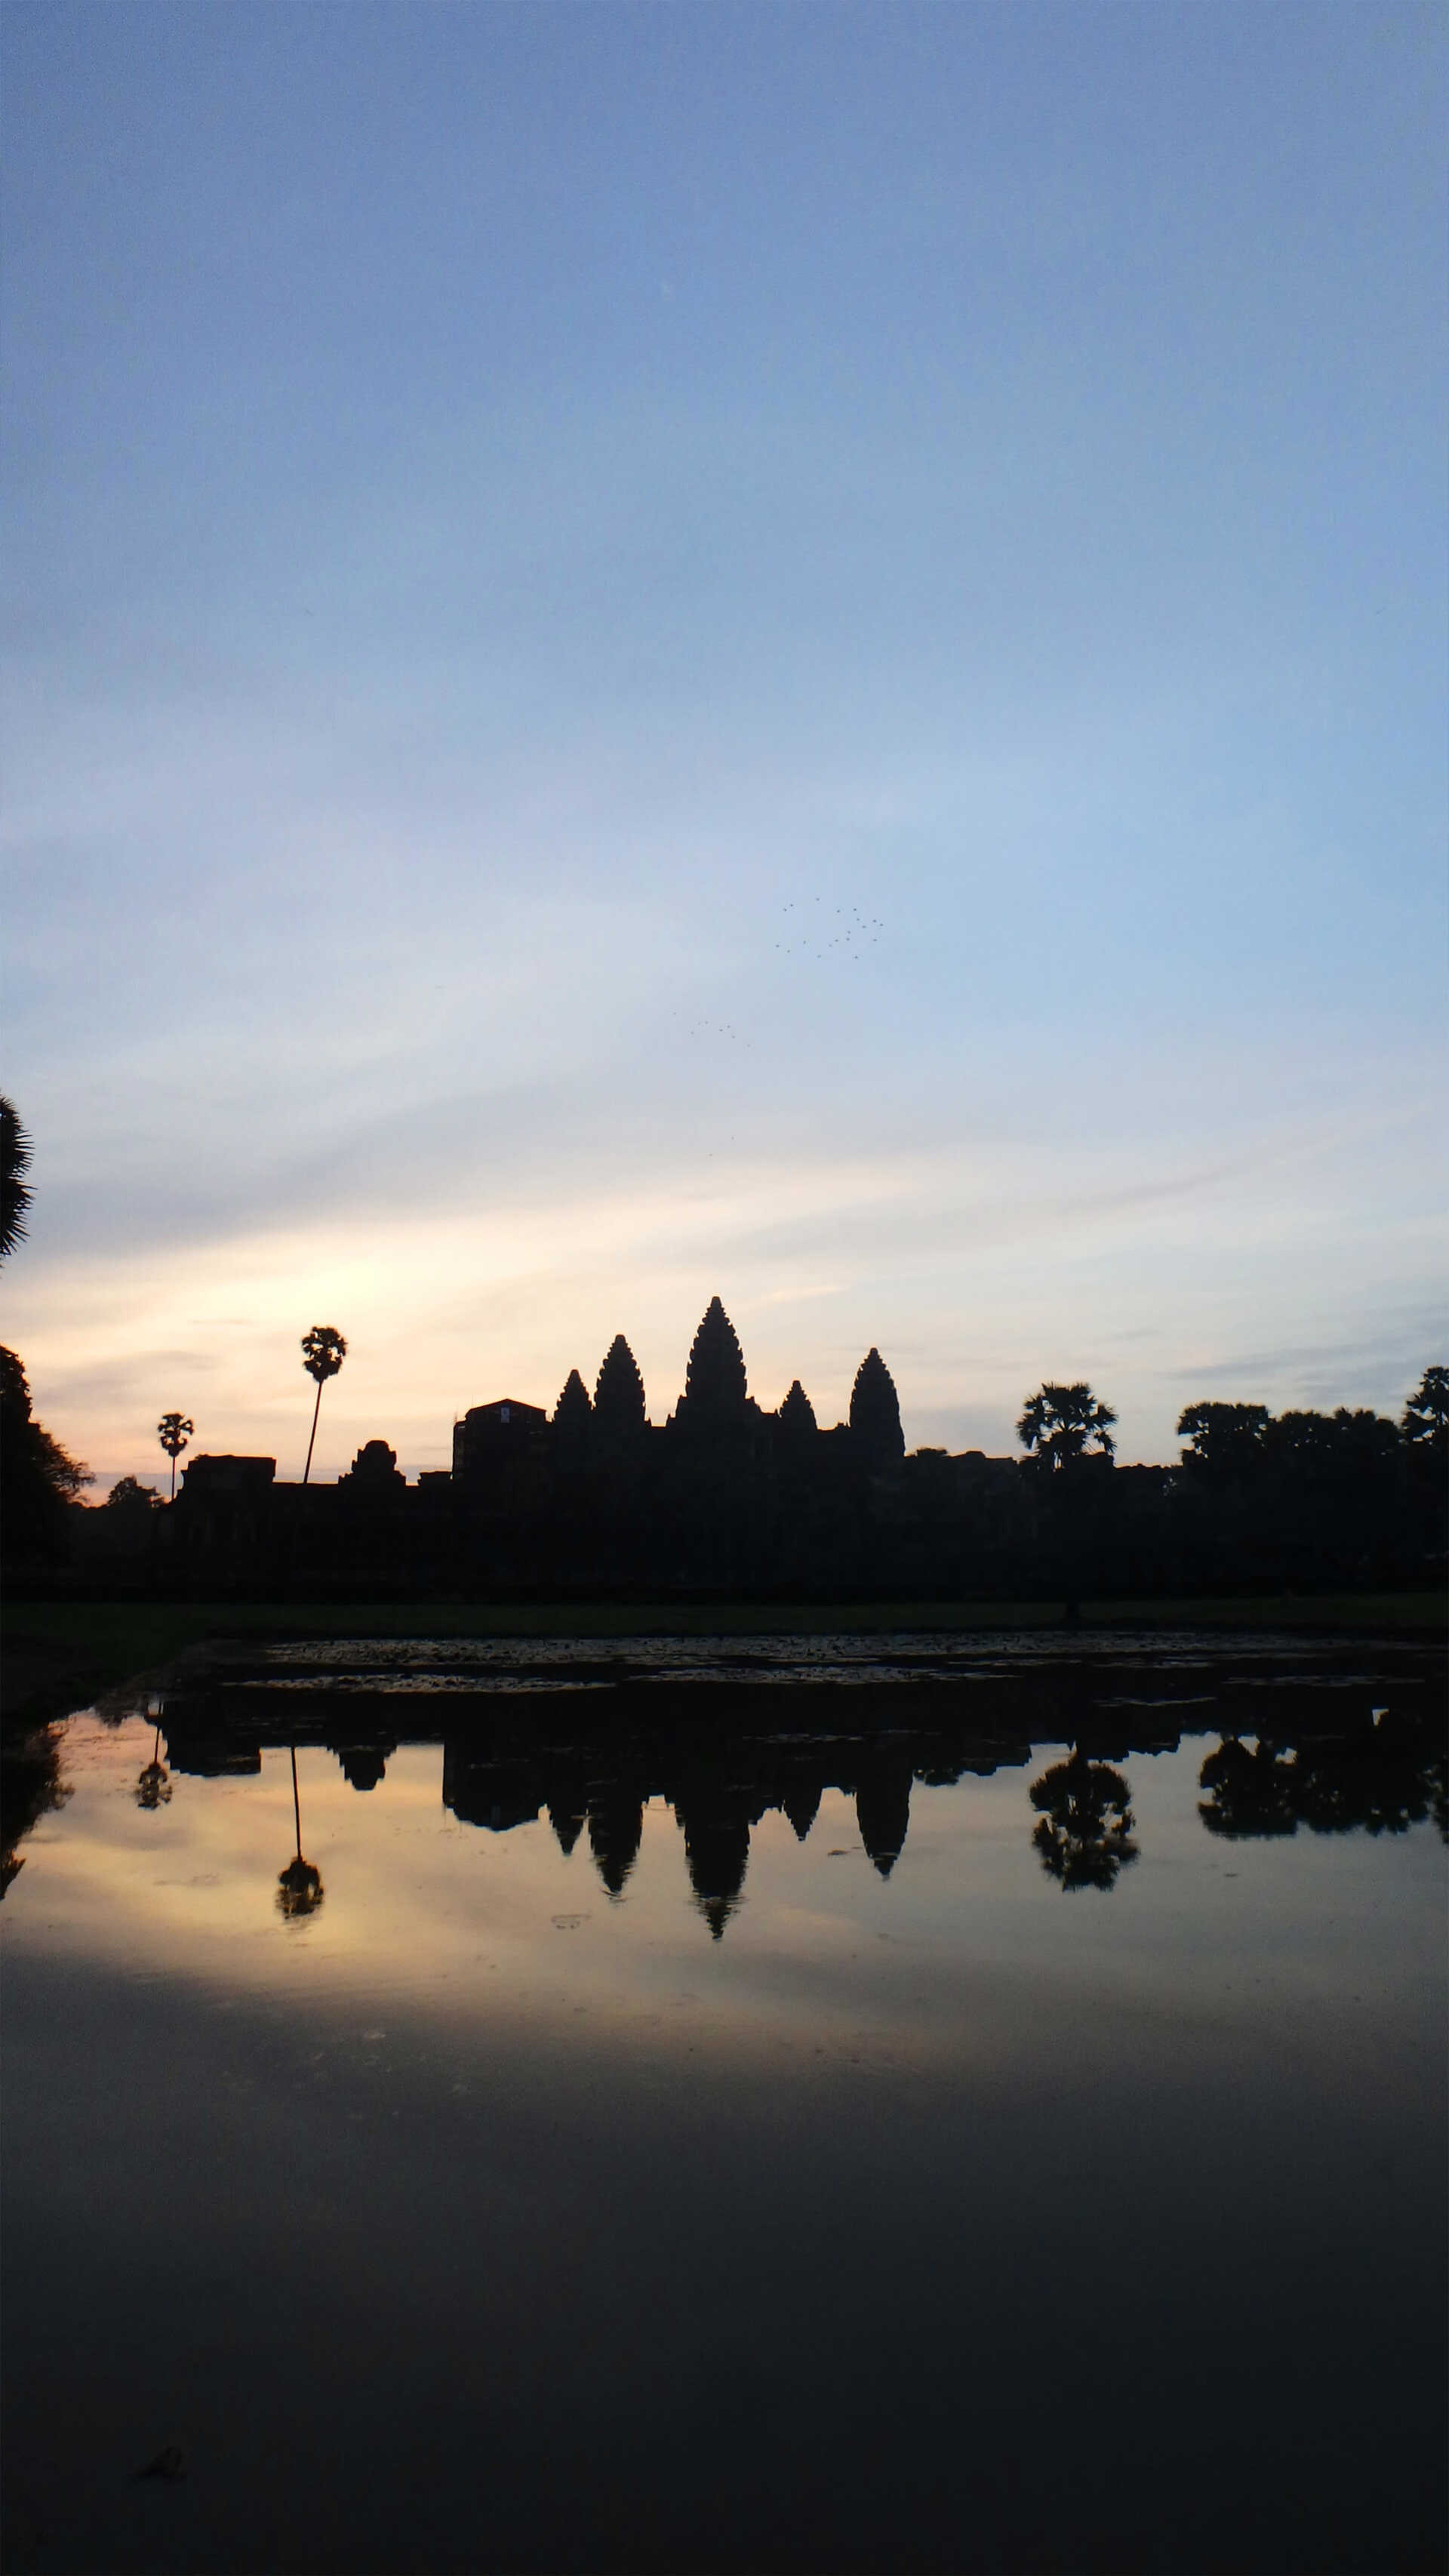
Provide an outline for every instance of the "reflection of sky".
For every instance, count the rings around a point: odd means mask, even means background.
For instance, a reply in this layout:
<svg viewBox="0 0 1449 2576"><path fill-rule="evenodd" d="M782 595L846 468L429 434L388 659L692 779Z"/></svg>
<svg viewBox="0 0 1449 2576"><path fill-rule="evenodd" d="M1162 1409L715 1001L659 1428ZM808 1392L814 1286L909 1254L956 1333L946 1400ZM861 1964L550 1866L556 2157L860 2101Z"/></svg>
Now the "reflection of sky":
<svg viewBox="0 0 1449 2576"><path fill-rule="evenodd" d="M290 1762L269 1751L254 1778L176 1778L171 1805L142 1814L131 1796L152 1730L78 1720L64 1738L73 1798L33 1833L5 1901L8 2484L63 2567L308 2567L328 2576L428 2568L935 2567L972 2563L1083 2568L1366 2565L1435 2563L1442 2412L1442 1852L1431 1830L1221 1845L1196 1822L1198 1744L1126 1762L1141 1854L1111 1894L1064 1895L1037 1866L1025 1771L913 1793L910 1835L887 1883L861 1850L851 1801L829 1791L804 1847L775 1815L754 1831L744 1904L717 1944L690 1903L680 1830L656 1799L622 1904L610 1906L582 1838L565 1860L544 1823L495 1836L443 1813L439 1748L405 1747L366 1795L319 1749L299 1753L303 1847L326 1881L323 1907L300 1927L275 1914L276 1874L293 1849ZM173 2441L189 2474L164 2493L131 2473Z"/></svg>
<svg viewBox="0 0 1449 2576"><path fill-rule="evenodd" d="M322 1411L322 1472L382 1432L411 1469L444 1460L453 1409L503 1392L546 1403L625 1328L661 1419L707 1296L723 1293L765 1403L798 1372L828 1421L872 1340L897 1372L909 1437L998 1448L1040 1376L1088 1374L1120 1408L1124 1455L1162 1456L1192 1394L1396 1405L1433 1351L1440 1272L1431 1121L1442 937L1442 22L1430 11L1226 3L1212 12L740 9L241 11L19 4L5 13L8 683L7 1077L38 1142L33 1243L11 1268L11 1322L47 1420L104 1471L156 1470L149 1425L177 1403L209 1449L267 1450L297 1473L307 1431L299 1332L335 1320L354 1348Z"/></svg>
<svg viewBox="0 0 1449 2576"><path fill-rule="evenodd" d="M776 1810L752 1829L743 1903L716 1945L691 1900L681 1829L660 1796L645 1808L641 1848L620 1903L611 1902L591 1858L587 1829L565 1858L546 1818L501 1834L460 1822L442 1805L442 1748L403 1745L372 1792L353 1791L332 1752L306 1746L297 1753L304 1855L320 1869L326 1894L317 1915L289 1927L276 1916L276 1877L294 1847L289 1756L265 1751L259 1776L208 1780L176 1773L170 1805L141 1813L131 1794L153 1738L140 1720L113 1731L81 1718L66 1729L65 1769L75 1794L23 1844L28 1861L6 1902L15 1946L294 2007L523 2032L627 2031L647 2053L699 2046L730 2053L865 2043L898 2069L1031 2060L1030 2024L1017 2020L1023 1998L1043 1980L1064 1999L1110 1988L1114 2010L1155 2029L1154 2045L1191 2053L1224 2009L1247 2012L1261 2039L1358 1995L1374 2028L1421 2012L1439 1976L1433 1896L1443 1859L1428 1828L1378 1844L1361 1835L1228 1845L1207 1836L1196 1817L1197 1771L1211 1738L1127 1764L1140 1856L1110 1893L1063 1894L1043 1875L1032 1846L1026 1770L940 1788L914 1785L905 1851L883 1882L862 1848L852 1798L828 1789L804 1846Z"/></svg>

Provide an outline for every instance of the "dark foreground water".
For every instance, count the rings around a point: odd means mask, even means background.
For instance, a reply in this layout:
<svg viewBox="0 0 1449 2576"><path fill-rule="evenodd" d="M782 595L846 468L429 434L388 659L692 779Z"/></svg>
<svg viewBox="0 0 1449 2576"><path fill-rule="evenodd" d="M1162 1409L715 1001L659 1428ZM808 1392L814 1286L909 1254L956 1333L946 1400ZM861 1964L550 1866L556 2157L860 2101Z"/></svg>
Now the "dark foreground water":
<svg viewBox="0 0 1449 2576"><path fill-rule="evenodd" d="M70 1720L3 1908L7 2564L14 2576L482 2570L1389 2571L1445 2567L1443 1668L1404 1649L932 1641L807 1646L316 1648L195 1672L172 1692Z"/></svg>

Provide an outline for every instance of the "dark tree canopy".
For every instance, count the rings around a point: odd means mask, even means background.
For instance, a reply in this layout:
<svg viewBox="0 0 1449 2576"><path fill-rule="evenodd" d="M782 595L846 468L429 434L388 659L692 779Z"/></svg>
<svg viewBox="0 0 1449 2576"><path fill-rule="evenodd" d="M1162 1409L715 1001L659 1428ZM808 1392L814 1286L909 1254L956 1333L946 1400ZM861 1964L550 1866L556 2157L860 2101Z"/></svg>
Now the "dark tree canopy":
<svg viewBox="0 0 1449 2576"><path fill-rule="evenodd" d="M1258 1403L1202 1402L1184 1409L1177 1426L1177 1436L1191 1443L1184 1457L1184 1465L1210 1474L1230 1478L1252 1473L1262 1460L1265 1433L1271 1418L1268 1407Z"/></svg>
<svg viewBox="0 0 1449 2576"><path fill-rule="evenodd" d="M1268 1422L1263 1443L1270 1458L1288 1463L1296 1470L1320 1475L1352 1477L1393 1463L1401 1444L1395 1424L1366 1407L1354 1411L1342 1406L1332 1416L1313 1410L1292 1410Z"/></svg>
<svg viewBox="0 0 1449 2576"><path fill-rule="evenodd" d="M320 1388L327 1378L339 1372L347 1351L347 1341L336 1328L329 1325L311 1327L301 1342L305 1372L312 1375Z"/></svg>
<svg viewBox="0 0 1449 2576"><path fill-rule="evenodd" d="M1418 1387L1406 1403L1401 1426L1404 1439L1415 1447L1422 1447L1449 1458L1449 1368L1432 1364L1425 1371Z"/></svg>
<svg viewBox="0 0 1449 2576"><path fill-rule="evenodd" d="M1017 1426L1018 1436L1035 1462L1052 1471L1072 1468L1091 1452L1109 1460L1115 1451L1110 1428L1116 1421L1115 1411L1098 1401L1086 1381L1066 1385L1045 1383L1028 1402Z"/></svg>
<svg viewBox="0 0 1449 2576"><path fill-rule="evenodd" d="M646 1419L644 1386L636 1363L625 1337L619 1333L611 1344L599 1371L594 1400L595 1417L601 1429L613 1433L626 1433L643 1429Z"/></svg>
<svg viewBox="0 0 1449 2576"><path fill-rule="evenodd" d="M89 1468L71 1457L32 1415L30 1393L24 1368L16 1353L0 1347L0 1534L7 1557L56 1556L65 1553L65 1508L92 1479Z"/></svg>
<svg viewBox="0 0 1449 2576"><path fill-rule="evenodd" d="M818 1427L814 1409L797 1377L790 1387L779 1409L778 1419L783 1429L790 1433L801 1435L815 1432Z"/></svg>
<svg viewBox="0 0 1449 2576"><path fill-rule="evenodd" d="M570 1373L557 1401L552 1419L555 1427L566 1432L576 1431L587 1426L592 1414L591 1400L578 1370L574 1369Z"/></svg>
<svg viewBox="0 0 1449 2576"><path fill-rule="evenodd" d="M32 1196L24 1177L33 1158L30 1139L10 1099L0 1095L0 1259L8 1255L28 1234L25 1220Z"/></svg>
<svg viewBox="0 0 1449 2576"><path fill-rule="evenodd" d="M747 1380L744 1360L738 1339L718 1296L713 1297L695 1335L688 1362L685 1395L692 1418L720 1419L743 1413L747 1402Z"/></svg>
<svg viewBox="0 0 1449 2576"><path fill-rule="evenodd" d="M849 1412L850 1431L871 1465L882 1469L898 1464L905 1454L897 1393L892 1378L877 1349L873 1345L859 1366L852 1390Z"/></svg>

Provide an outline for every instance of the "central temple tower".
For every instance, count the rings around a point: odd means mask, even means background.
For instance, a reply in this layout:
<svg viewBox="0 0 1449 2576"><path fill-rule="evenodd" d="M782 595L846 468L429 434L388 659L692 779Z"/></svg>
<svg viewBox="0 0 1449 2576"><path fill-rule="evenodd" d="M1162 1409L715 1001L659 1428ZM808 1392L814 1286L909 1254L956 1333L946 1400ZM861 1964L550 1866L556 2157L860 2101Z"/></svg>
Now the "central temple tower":
<svg viewBox="0 0 1449 2576"><path fill-rule="evenodd" d="M695 1432L721 1432L743 1427L757 1411L748 1397L745 1365L738 1338L718 1296L713 1297L693 1340L687 1368L686 1388L674 1415L675 1424Z"/></svg>

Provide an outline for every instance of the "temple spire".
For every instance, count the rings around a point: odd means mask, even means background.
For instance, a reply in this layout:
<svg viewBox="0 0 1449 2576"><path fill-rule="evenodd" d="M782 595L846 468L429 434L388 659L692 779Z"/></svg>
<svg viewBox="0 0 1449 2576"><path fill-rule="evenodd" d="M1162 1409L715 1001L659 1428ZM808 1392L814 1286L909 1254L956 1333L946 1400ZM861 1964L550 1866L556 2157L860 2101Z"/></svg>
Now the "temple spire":
<svg viewBox="0 0 1449 2576"><path fill-rule="evenodd" d="M620 1333L612 1343L601 1366L595 1390L594 1406L595 1418L601 1430L611 1433L624 1434L642 1430L646 1425L645 1395L641 1376L627 1341Z"/></svg>
<svg viewBox="0 0 1449 2576"><path fill-rule="evenodd" d="M553 1416L554 1427L567 1431L576 1431L586 1427L592 1412L590 1398L578 1370L574 1369L570 1373L557 1401Z"/></svg>
<svg viewBox="0 0 1449 2576"><path fill-rule="evenodd" d="M872 1347L860 1365L851 1395L849 1421L854 1443L871 1469L881 1473L899 1464L905 1453L897 1393L892 1379L877 1349Z"/></svg>
<svg viewBox="0 0 1449 2576"><path fill-rule="evenodd" d="M778 1420L783 1430L794 1436L815 1432L818 1426L814 1409L798 1378L791 1385L779 1409Z"/></svg>
<svg viewBox="0 0 1449 2576"><path fill-rule="evenodd" d="M723 1422L744 1414L748 1400L745 1365L739 1341L718 1296L713 1297L695 1334L688 1363L684 1403L693 1422Z"/></svg>

